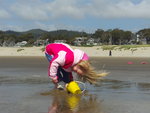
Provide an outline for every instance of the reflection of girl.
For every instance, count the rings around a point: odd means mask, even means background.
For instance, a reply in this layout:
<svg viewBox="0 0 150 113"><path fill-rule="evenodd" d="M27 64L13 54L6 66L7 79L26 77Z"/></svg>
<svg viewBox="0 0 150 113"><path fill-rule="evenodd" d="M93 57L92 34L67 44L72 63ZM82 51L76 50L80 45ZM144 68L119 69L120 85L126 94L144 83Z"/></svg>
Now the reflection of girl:
<svg viewBox="0 0 150 113"><path fill-rule="evenodd" d="M76 109L79 104L79 102L80 96L72 95L68 95L62 92L56 92L58 91L54 92L57 94L53 95L53 99L52 103L49 108L48 111L48 113L74 113L73 110Z"/></svg>
<svg viewBox="0 0 150 113"><path fill-rule="evenodd" d="M67 93L61 92L57 92L57 91L56 89L55 95L52 95L53 99L53 100L48 110L49 110L48 113L101 113L101 102L97 97L96 95L88 95L88 94L83 96L81 95L68 95Z"/></svg>
<svg viewBox="0 0 150 113"><path fill-rule="evenodd" d="M49 61L50 65L49 64L48 74L49 76L52 80L56 87L58 82L63 81L66 83L68 83L73 80L72 73L72 71L76 72L82 80L87 81L90 83L96 83L96 80L100 77L105 76L108 74L106 73L96 74L90 64L88 60L89 60L89 58L86 53L80 50L76 49L73 50L69 45L62 43L52 43L47 45L45 51L46 56Z"/></svg>

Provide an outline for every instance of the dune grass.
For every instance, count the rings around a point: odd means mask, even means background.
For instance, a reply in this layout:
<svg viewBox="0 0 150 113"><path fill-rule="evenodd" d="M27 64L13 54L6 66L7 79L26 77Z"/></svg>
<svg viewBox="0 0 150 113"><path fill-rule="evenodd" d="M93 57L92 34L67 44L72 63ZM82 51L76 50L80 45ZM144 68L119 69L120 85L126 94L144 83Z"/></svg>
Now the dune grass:
<svg viewBox="0 0 150 113"><path fill-rule="evenodd" d="M150 45L105 45L101 47L103 48L101 49L106 50L137 50L137 48L144 47L150 47Z"/></svg>
<svg viewBox="0 0 150 113"><path fill-rule="evenodd" d="M21 49L17 49L17 52L23 51L25 49L19 48Z"/></svg>

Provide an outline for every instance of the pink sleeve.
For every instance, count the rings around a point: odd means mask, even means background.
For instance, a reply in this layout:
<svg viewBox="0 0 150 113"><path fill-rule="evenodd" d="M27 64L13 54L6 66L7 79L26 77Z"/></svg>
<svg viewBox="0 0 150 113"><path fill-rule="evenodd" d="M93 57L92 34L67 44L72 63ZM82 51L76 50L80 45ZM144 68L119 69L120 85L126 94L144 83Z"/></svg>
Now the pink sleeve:
<svg viewBox="0 0 150 113"><path fill-rule="evenodd" d="M48 74L51 79L57 79L57 72L59 65L55 59L55 57L50 63L48 70Z"/></svg>
<svg viewBox="0 0 150 113"><path fill-rule="evenodd" d="M65 56L66 52L62 51L61 51L56 55L55 55L50 63L49 67L48 72L49 77L53 79L56 79L57 75L57 71L59 66L63 66L65 63Z"/></svg>
<svg viewBox="0 0 150 113"><path fill-rule="evenodd" d="M89 60L89 58L87 54L85 52L82 58L82 60Z"/></svg>

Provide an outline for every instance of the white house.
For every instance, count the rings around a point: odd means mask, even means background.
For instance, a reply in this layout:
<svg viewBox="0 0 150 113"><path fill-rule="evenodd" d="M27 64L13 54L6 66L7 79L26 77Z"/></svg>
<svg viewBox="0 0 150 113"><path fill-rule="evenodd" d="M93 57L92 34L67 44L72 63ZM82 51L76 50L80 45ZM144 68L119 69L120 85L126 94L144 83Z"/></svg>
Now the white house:
<svg viewBox="0 0 150 113"><path fill-rule="evenodd" d="M24 41L16 43L15 47L16 46L20 46L18 47L22 46L25 46L27 43L27 41Z"/></svg>
<svg viewBox="0 0 150 113"><path fill-rule="evenodd" d="M83 44L82 43L86 42L87 38L88 37L76 37L74 42L74 46L75 45L79 46Z"/></svg>
<svg viewBox="0 0 150 113"><path fill-rule="evenodd" d="M66 43L66 40L55 40L54 43Z"/></svg>

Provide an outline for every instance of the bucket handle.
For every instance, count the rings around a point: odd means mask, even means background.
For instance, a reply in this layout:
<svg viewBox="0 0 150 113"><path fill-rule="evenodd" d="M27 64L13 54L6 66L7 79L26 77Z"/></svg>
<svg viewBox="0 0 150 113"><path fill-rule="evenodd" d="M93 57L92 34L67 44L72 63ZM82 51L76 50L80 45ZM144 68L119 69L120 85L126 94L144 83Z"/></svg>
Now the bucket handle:
<svg viewBox="0 0 150 113"><path fill-rule="evenodd" d="M85 83L84 83L80 81L74 81L76 82L83 85L84 89L83 88L82 93L83 93L86 89Z"/></svg>

